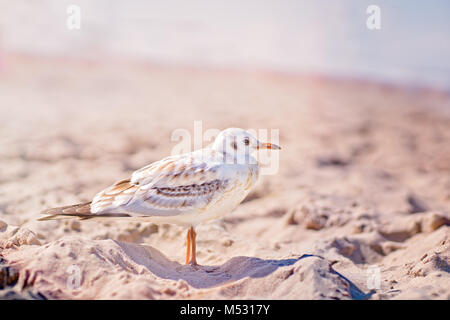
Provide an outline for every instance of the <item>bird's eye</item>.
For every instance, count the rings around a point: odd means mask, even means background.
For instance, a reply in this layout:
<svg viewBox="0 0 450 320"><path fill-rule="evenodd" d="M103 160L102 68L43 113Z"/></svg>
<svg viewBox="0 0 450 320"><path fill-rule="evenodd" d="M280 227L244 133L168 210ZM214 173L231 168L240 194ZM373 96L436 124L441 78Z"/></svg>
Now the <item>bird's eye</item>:
<svg viewBox="0 0 450 320"><path fill-rule="evenodd" d="M250 143L250 141L248 137L247 137L245 138L244 139L244 143L247 147Z"/></svg>

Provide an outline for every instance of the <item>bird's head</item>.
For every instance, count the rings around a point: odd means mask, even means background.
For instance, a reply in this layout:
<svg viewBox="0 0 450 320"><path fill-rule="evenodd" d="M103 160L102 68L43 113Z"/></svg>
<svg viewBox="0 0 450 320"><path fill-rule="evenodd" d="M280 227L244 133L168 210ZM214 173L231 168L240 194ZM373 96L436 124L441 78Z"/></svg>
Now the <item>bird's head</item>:
<svg viewBox="0 0 450 320"><path fill-rule="evenodd" d="M257 139L249 132L239 128L229 128L220 132L216 138L213 144L213 149L221 152L225 152L230 155L236 155L233 157L248 156L253 152L260 149L267 149L278 150L282 148L274 144L266 142L262 142Z"/></svg>

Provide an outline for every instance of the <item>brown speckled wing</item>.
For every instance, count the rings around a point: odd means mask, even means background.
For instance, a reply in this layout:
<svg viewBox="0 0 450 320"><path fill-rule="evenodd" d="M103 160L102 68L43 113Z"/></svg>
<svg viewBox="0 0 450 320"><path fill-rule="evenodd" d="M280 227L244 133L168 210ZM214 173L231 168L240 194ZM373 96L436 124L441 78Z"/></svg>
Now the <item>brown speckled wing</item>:
<svg viewBox="0 0 450 320"><path fill-rule="evenodd" d="M112 212L125 212L131 214L150 216L170 216L182 214L203 208L209 204L227 187L227 180L221 179L219 170L220 162L210 161L205 162L200 158L190 155L169 157L149 165L134 172L131 179L120 181L96 195L91 206L92 213Z"/></svg>

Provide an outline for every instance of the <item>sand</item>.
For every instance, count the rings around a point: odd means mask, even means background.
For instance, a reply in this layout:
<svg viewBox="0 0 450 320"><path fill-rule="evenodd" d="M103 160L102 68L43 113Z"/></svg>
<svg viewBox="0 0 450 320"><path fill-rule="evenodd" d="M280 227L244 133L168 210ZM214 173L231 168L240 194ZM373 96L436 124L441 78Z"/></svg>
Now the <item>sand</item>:
<svg viewBox="0 0 450 320"><path fill-rule="evenodd" d="M86 61L11 55L1 56L0 90L0 298L53 299L450 299L450 96L434 90L402 87L363 81L335 79L310 75L292 75L250 70L216 70L163 66L118 60ZM256 188L236 210L222 219L197 226L198 267L183 265L186 229L176 226L145 223L78 221L74 220L38 222L39 212L43 209L91 200L95 193L116 181L128 177L135 169L168 155L177 143L169 139L175 129L184 128L192 132L194 120L203 120L203 129L232 127L279 129L281 149L278 174L262 176Z"/></svg>

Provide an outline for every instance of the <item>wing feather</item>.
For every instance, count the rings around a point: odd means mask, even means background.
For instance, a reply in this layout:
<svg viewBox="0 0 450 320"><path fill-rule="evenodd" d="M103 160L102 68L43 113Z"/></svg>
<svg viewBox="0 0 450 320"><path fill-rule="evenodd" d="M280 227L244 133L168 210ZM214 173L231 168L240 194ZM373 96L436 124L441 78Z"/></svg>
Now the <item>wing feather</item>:
<svg viewBox="0 0 450 320"><path fill-rule="evenodd" d="M130 179L120 181L96 195L91 205L92 213L112 212L125 213L143 216L170 216L188 213L206 206L215 200L227 187L228 183L220 169L221 165L220 158L210 154L206 159L197 153L177 156L171 156L135 171Z"/></svg>

